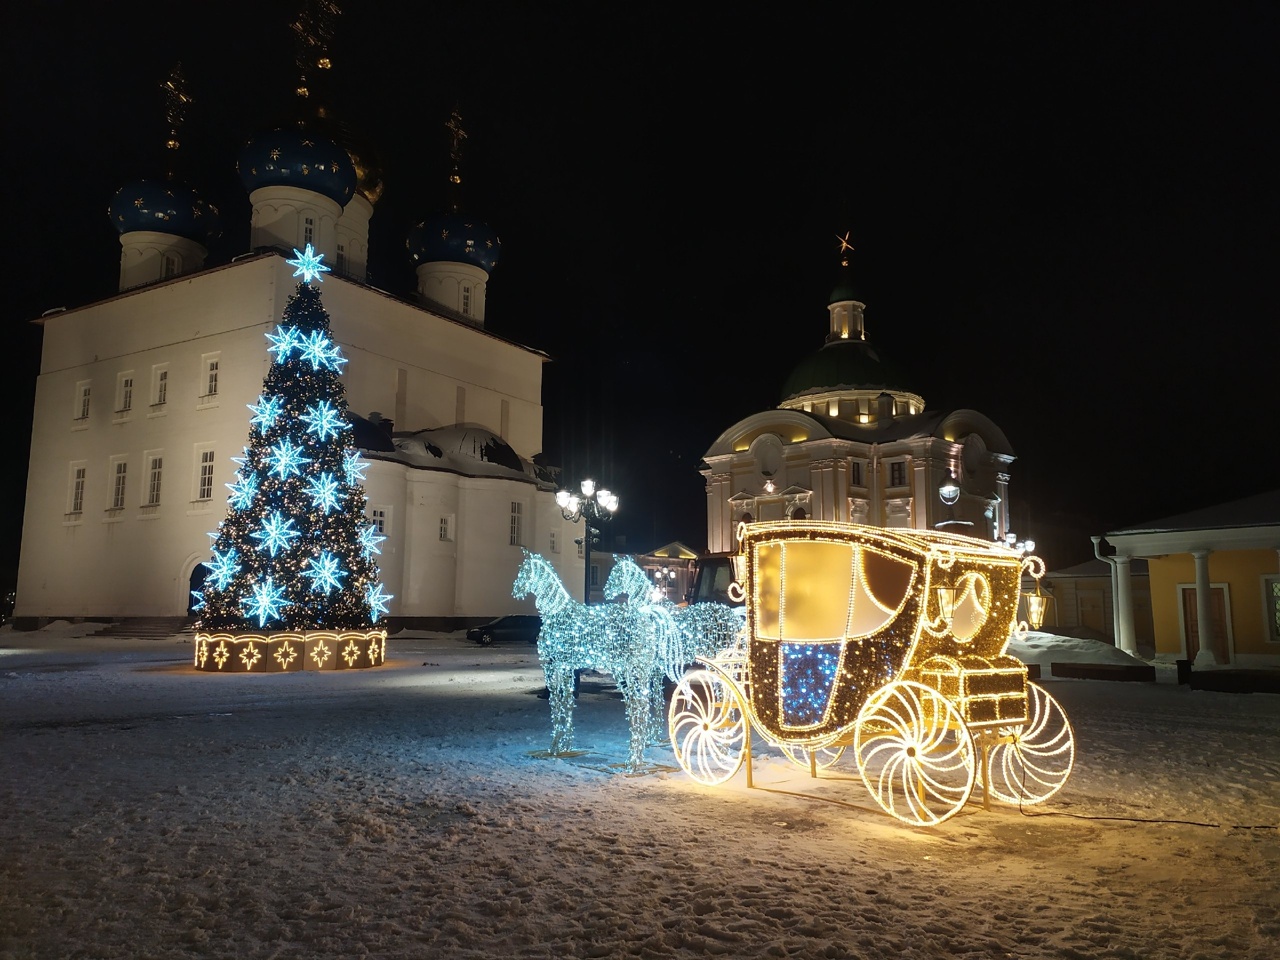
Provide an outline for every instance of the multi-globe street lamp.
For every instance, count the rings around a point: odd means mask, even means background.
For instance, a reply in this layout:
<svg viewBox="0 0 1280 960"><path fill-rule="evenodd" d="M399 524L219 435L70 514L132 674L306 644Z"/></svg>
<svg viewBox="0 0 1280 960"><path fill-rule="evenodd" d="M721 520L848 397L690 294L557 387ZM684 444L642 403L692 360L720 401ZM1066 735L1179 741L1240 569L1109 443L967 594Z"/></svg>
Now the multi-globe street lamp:
<svg viewBox="0 0 1280 960"><path fill-rule="evenodd" d="M559 490L556 495L556 501L562 512L564 519L575 523L585 518L584 534L581 539L584 555L584 604L590 604L591 582L591 568L590 557L593 544L598 543L599 530L592 524L609 520L618 508L619 501L617 496L605 488L597 489L594 480L586 479L580 482L581 495L573 494L566 490Z"/></svg>

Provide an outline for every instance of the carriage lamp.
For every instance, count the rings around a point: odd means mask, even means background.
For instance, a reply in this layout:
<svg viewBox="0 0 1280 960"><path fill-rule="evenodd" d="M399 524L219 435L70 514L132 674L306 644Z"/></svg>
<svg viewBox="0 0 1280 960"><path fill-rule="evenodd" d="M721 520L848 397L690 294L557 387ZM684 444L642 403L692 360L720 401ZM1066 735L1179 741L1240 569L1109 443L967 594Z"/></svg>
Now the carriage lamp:
<svg viewBox="0 0 1280 960"><path fill-rule="evenodd" d="M1039 630L1043 624L1049 607L1053 599L1051 595L1046 595L1041 592L1039 578L1037 578L1035 592L1025 592L1021 595L1027 604L1028 623L1032 629Z"/></svg>
<svg viewBox="0 0 1280 960"><path fill-rule="evenodd" d="M938 585L934 589L935 598L937 602L940 617L949 630L954 618L955 603L957 590L953 585Z"/></svg>

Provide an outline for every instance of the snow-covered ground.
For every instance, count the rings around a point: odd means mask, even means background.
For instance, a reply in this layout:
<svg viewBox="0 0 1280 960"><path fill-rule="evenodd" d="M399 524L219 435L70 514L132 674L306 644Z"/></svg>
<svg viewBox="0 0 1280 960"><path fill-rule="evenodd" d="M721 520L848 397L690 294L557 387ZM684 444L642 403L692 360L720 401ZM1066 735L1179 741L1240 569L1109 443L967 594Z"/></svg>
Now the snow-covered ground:
<svg viewBox="0 0 1280 960"><path fill-rule="evenodd" d="M1079 758L1071 781L1042 808L972 805L940 828L908 829L880 813L851 767L815 781L774 753L757 756L753 790L742 774L720 789L699 787L677 770L669 747L653 748L654 771L634 777L619 772L627 735L622 703L606 678L585 679L578 710L579 758L539 760L549 741L549 713L533 648L470 646L460 634L400 634L390 639L387 666L362 672L208 676L191 669L189 642L84 638L80 627L58 624L35 633L0 632L0 958L96 958L534 957L1275 958L1280 942L1280 696L1196 691L1175 685L1045 679L1074 724ZM1041 663L1118 656L1101 643L1034 636L1018 652Z"/></svg>

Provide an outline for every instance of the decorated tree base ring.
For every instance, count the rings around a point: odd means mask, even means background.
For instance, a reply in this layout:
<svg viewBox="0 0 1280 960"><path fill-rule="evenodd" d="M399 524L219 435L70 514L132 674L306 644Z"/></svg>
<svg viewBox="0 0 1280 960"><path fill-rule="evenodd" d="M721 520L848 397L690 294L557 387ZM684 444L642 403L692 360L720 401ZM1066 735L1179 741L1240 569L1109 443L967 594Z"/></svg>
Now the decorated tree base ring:
<svg viewBox="0 0 1280 960"><path fill-rule="evenodd" d="M266 634L195 633L194 667L198 670L214 673L276 673L309 670L336 670L359 669L380 666L385 662L386 630L371 630L282 632Z"/></svg>

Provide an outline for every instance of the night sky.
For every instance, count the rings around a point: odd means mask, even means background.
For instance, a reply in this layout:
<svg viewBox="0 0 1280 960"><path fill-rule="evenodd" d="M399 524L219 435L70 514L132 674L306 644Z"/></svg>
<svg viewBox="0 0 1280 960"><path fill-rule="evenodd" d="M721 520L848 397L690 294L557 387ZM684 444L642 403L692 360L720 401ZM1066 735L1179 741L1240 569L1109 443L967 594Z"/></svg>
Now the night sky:
<svg viewBox="0 0 1280 960"><path fill-rule="evenodd" d="M1018 533L1058 544L1050 566L1090 556L1089 535L1280 486L1273 275L1280 256L1276 101L1280 86L1280 10L1272 3L1219 4L1184 15L1163 4L814 5L753 18L742 4L358 4L348 0L334 43L333 111L378 148L387 184L371 225L371 283L402 296L415 288L403 240L410 226L444 206L450 109L458 105L468 132L464 208L496 228L504 251L490 282L486 327L551 355L545 371L545 455L575 479L589 473L623 498L615 527L634 551L676 540L705 545L705 502L697 463L720 432L741 418L775 405L789 369L823 343L840 236L849 230L870 343L908 372L930 408L974 407L1002 426L1017 454L1010 491ZM292 2L230 0L198 28L157 17L158 6L43 2L8 15L4 40L6 162L4 334L9 348L8 408L17 451L9 471L13 508L0 531L5 571L16 563L39 334L28 322L50 307L83 305L116 292L120 245L104 211L126 181L163 175L165 128L160 83L180 59L193 98L180 151L188 179L222 208L224 236L210 247L210 266L248 250L249 203L233 167L244 139L293 114Z"/></svg>

